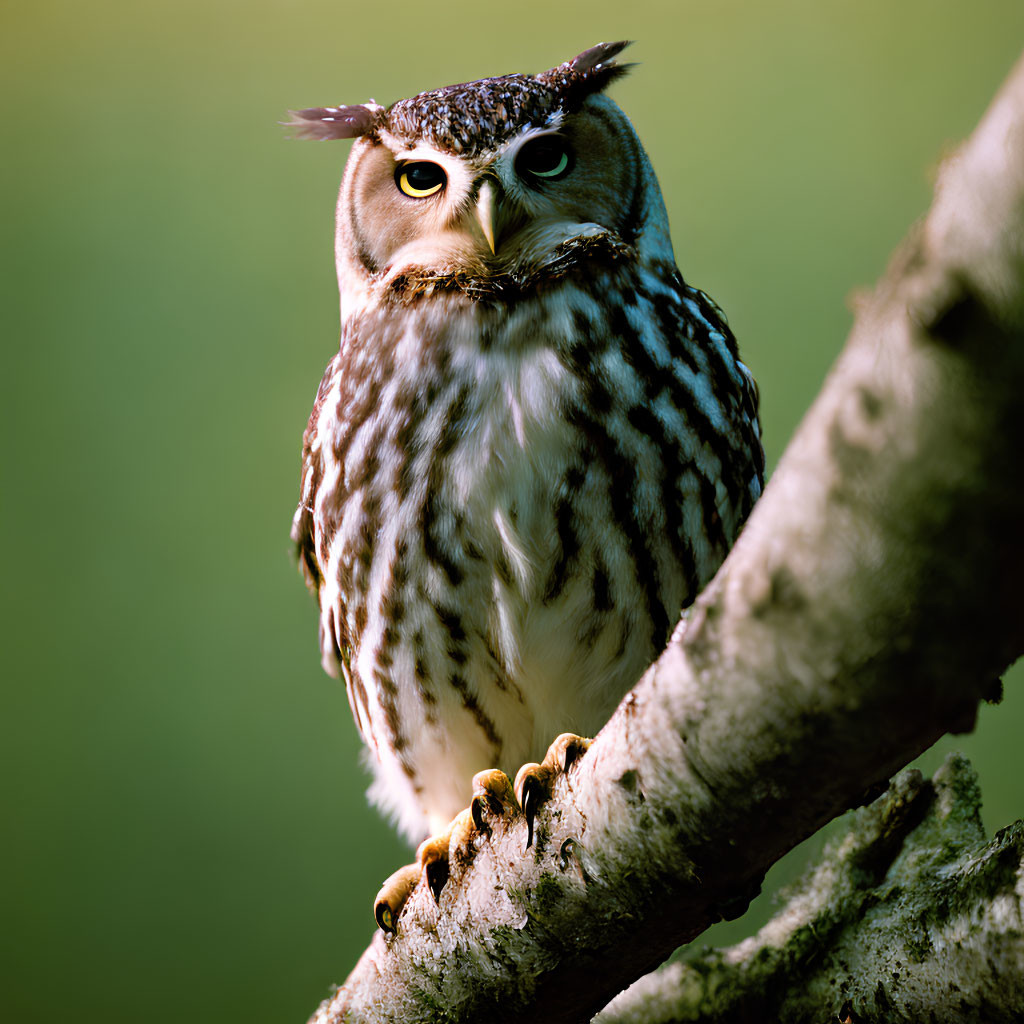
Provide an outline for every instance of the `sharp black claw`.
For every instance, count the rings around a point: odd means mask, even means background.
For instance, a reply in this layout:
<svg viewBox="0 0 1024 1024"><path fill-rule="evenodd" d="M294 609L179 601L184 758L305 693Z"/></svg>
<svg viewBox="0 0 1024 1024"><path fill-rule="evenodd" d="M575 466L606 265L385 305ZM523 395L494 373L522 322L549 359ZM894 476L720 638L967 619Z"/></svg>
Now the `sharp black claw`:
<svg viewBox="0 0 1024 1024"><path fill-rule="evenodd" d="M385 934L396 934L396 928L394 915L390 906L386 901L381 900L375 905L374 912L375 919L378 926Z"/></svg>
<svg viewBox="0 0 1024 1024"><path fill-rule="evenodd" d="M428 886L435 900L439 905L440 895L449 877L449 867L447 859L437 859L427 864L425 870Z"/></svg>
<svg viewBox="0 0 1024 1024"><path fill-rule="evenodd" d="M522 802L523 814L526 819L528 828L527 850L532 846L534 832L534 822L540 800L540 786L535 777L531 776L524 781Z"/></svg>
<svg viewBox="0 0 1024 1024"><path fill-rule="evenodd" d="M483 805L481 797L474 797L471 803L471 809L472 819L477 830L482 832L486 830L486 827L483 816Z"/></svg>
<svg viewBox="0 0 1024 1024"><path fill-rule="evenodd" d="M562 771L567 771L587 753L586 743L590 741L586 740L581 740L579 736L565 745L565 757L562 767Z"/></svg>

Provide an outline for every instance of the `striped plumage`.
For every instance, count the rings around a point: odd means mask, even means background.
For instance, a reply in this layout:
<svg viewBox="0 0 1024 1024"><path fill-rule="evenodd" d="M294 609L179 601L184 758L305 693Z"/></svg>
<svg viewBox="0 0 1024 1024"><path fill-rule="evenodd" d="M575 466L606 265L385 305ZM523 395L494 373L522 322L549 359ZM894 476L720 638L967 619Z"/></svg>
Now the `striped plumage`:
<svg viewBox="0 0 1024 1024"><path fill-rule="evenodd" d="M337 248L342 315L341 349L326 369L305 436L302 493L293 529L308 582L318 597L324 667L344 677L352 709L377 776L370 793L411 838L439 829L468 803L472 773L495 765L512 774L564 730L593 735L665 642L681 611L716 570L760 491L763 471L754 385L718 308L678 275L656 179L626 117L600 90L620 69L610 60L621 47L596 48L540 77L512 76L430 92L386 110L375 105L303 111L296 121L314 135L357 136L339 199ZM443 188L422 199L403 196L402 168L428 161L442 168Z"/></svg>

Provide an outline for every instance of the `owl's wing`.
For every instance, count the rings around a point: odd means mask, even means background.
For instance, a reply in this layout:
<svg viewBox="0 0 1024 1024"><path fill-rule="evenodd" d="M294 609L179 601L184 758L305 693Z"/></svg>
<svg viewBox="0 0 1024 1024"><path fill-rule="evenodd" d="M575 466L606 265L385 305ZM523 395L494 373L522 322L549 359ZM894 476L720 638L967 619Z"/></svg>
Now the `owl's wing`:
<svg viewBox="0 0 1024 1024"><path fill-rule="evenodd" d="M344 591L337 583L337 567L328 564L335 533L339 525L337 513L342 496L339 491L341 476L333 446L340 396L338 387L343 381L343 355L340 351L327 366L304 434L300 501L293 520L291 535L307 585L317 598L320 607L319 638L323 666L330 675L343 678L353 719L363 739L371 748L375 746L366 691L352 669L352 651L348 636Z"/></svg>
<svg viewBox="0 0 1024 1024"><path fill-rule="evenodd" d="M336 358L328 366L321 381L313 408L303 435L302 464L299 504L294 515L290 536L296 547L296 553L308 588L317 598L324 579L316 548L315 529L315 510L316 496L323 480L323 462L318 429L322 404L333 380Z"/></svg>
<svg viewBox="0 0 1024 1024"><path fill-rule="evenodd" d="M342 599L336 588L331 588L333 595L331 599L338 607L324 608L326 562L332 538L324 522L318 522L317 499L324 484L324 455L321 442L320 427L324 402L334 386L339 369L340 357L336 356L328 365L320 384L311 414L303 436L303 444L300 500L293 519L291 537L296 546L296 554L308 588L317 599L321 609L320 626L320 646L324 667L332 675L342 675L349 680L349 647L334 624L345 621Z"/></svg>
<svg viewBox="0 0 1024 1024"><path fill-rule="evenodd" d="M294 515L291 530L291 539L295 544L296 555L308 588L318 598L323 578L316 554L315 541L314 515L312 506L306 501L307 495L313 495L322 476L322 466L319 460L312 455L310 448L310 439L315 427L311 422L304 432L303 457L301 480L301 489L302 499Z"/></svg>
<svg viewBox="0 0 1024 1024"><path fill-rule="evenodd" d="M722 478L719 482L718 511L724 522L731 523L734 531L743 523L763 489L765 464L759 417L759 390L753 375L739 357L737 343L723 311L706 293L689 285L683 284L683 302L690 310L698 329L695 339L703 346L708 371L715 381L714 394L724 420L722 429L731 441L732 457L722 461Z"/></svg>

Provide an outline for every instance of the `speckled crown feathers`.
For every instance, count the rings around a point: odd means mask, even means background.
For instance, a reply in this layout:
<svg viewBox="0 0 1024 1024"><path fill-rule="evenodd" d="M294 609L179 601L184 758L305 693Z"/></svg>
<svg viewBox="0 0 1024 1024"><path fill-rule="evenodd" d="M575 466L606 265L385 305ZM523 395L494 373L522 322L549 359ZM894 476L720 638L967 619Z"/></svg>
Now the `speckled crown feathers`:
<svg viewBox="0 0 1024 1024"><path fill-rule="evenodd" d="M625 73L631 65L616 64L614 59L630 42L599 43L569 61L536 75L513 74L451 85L401 100L386 108L373 102L348 106L315 108L293 111L287 126L295 128L297 137L325 140L376 136L382 129L411 142L423 139L440 149L467 156L493 148L526 127L549 125L558 114L577 110L589 95L604 90L611 82Z"/></svg>

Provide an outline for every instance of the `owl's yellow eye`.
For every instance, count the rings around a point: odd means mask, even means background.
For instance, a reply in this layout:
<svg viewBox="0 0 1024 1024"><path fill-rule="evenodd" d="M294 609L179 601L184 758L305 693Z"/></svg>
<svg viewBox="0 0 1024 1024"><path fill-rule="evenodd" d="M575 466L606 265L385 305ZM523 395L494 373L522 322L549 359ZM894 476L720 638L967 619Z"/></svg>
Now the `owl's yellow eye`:
<svg viewBox="0 0 1024 1024"><path fill-rule="evenodd" d="M398 187L405 195L415 198L424 198L440 192L446 183L446 176L444 170L437 164L426 161L418 161L399 165L396 169L395 177Z"/></svg>
<svg viewBox="0 0 1024 1024"><path fill-rule="evenodd" d="M573 157L566 140L557 136L539 136L525 143L516 158L516 169L520 175L546 180L553 180L563 177L572 169Z"/></svg>

